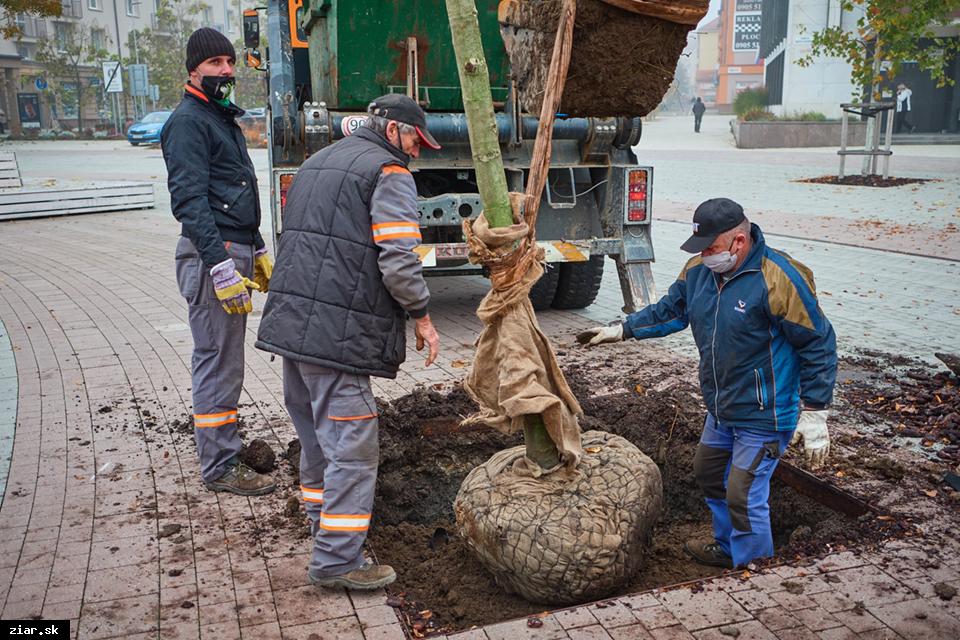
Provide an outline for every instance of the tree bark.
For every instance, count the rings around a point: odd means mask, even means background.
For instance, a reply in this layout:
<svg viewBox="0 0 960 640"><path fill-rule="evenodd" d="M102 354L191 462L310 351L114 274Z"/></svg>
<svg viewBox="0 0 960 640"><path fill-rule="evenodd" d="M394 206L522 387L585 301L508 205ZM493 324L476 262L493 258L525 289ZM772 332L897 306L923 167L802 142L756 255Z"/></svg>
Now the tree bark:
<svg viewBox="0 0 960 640"><path fill-rule="evenodd" d="M447 9L460 80L473 160L483 208L483 213L491 227L510 226L513 222L512 212L499 144L488 70L483 51L474 0L446 0Z"/></svg>
<svg viewBox="0 0 960 640"><path fill-rule="evenodd" d="M513 216L498 138L488 71L483 51L474 0L446 0L446 4L461 85L473 160L485 218L492 228L513 225ZM524 435L527 456L542 468L549 469L559 464L559 455L555 444L549 436L541 415L525 415Z"/></svg>

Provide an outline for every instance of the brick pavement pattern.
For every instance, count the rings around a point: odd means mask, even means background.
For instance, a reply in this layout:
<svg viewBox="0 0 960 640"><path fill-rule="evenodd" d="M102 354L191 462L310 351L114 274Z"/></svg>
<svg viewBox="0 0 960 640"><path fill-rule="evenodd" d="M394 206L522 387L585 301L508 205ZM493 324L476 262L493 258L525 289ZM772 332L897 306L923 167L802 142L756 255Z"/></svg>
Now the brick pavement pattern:
<svg viewBox="0 0 960 640"><path fill-rule="evenodd" d="M210 493L201 486L192 439L175 437L176 421L190 414L190 334L173 273L173 249L179 229L163 204L156 210L1 223L0 241L0 453L4 444L4 415L16 425L0 516L0 618L68 618L77 638L242 638L401 639L405 633L381 593L357 594L316 589L307 583L308 542L275 545L235 534L242 522L262 522L271 514L262 500ZM960 597L944 602L932 590L937 581L960 587L960 544L935 534L928 542L893 542L878 554L834 553L807 567L784 566L745 578L725 577L697 586L638 594L547 614L541 629L528 629L525 620L504 622L450 636L462 640L533 638L615 639L718 638L960 638ZM788 248L779 238L770 242L792 251L815 269L845 350L875 343L876 337L852 331L867 315L889 351L911 354L932 336L956 343L957 262L901 257L891 264L878 252L805 241ZM478 278L430 279L442 349L437 368L423 369L423 356L412 351L397 380L375 380L375 393L386 400L408 393L417 385L462 379L479 323L473 314L487 283ZM294 434L283 408L279 362L252 347L259 317L256 311L249 326L246 377L241 406L247 438L262 437L280 450ZM545 334L566 343L578 329L619 317L620 294L609 265L598 303L581 312L546 312L539 317ZM674 248L687 227L666 223L655 226L658 282L662 288L674 278L682 255ZM690 336L683 334L664 344L689 353ZM914 562L920 544L939 561ZM898 276L869 281L885 270ZM103 160L92 153L91 166L100 168Z"/></svg>

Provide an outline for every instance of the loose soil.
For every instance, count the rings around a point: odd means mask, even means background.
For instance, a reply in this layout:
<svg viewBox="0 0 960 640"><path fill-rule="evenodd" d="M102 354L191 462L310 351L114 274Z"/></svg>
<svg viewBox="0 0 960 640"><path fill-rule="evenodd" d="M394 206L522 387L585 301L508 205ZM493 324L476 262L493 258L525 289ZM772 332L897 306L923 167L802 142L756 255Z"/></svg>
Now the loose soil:
<svg viewBox="0 0 960 640"><path fill-rule="evenodd" d="M457 534L451 506L464 476L498 450L521 443L519 438L489 431L453 432L458 419L474 410L473 403L462 389L455 387L450 392L419 391L384 407L381 417L381 464L370 544L379 561L395 566L399 579L389 590L412 624L421 624L426 631L460 629L533 614L550 607L542 603L529 603L497 586ZM663 379L640 365L624 372L623 361L589 361L578 351L562 360L567 378L584 407L583 430L601 429L625 437L653 458L663 474L665 511L656 531L650 561L621 593L630 593L718 574L719 570L697 565L681 550L684 539L711 535L710 516L692 474L692 460L702 427L704 413L696 388L689 382L675 381L667 388L656 387ZM892 519L877 520L874 513L864 516L860 521L841 516L774 480L771 495L771 517L779 560L794 559L859 544L897 533L904 526ZM430 611L427 620L419 612Z"/></svg>
<svg viewBox="0 0 960 640"><path fill-rule="evenodd" d="M612 6L598 0L581 0L577 3L571 60L559 111L570 116L644 116L656 107L672 82L676 65L691 27L656 18L638 15ZM514 23L520 28L510 51L511 75L516 82L524 111L539 115L562 3L557 0L543 2L523 3ZM703 5L700 0L679 0L674 4Z"/></svg>
<svg viewBox="0 0 960 640"><path fill-rule="evenodd" d="M879 188L896 187L911 184L919 184L930 182L930 179L908 178L901 178L889 177L885 179L881 176L875 175L848 175L841 179L834 175L829 175L807 179L797 180L795 182L837 185L854 186L879 187Z"/></svg>
<svg viewBox="0 0 960 640"><path fill-rule="evenodd" d="M520 436L507 436L488 430L459 431L457 422L476 408L459 384L422 389L389 403L380 402L381 460L368 548L378 561L393 565L399 580L388 589L391 602L418 633L446 632L534 614L550 608L548 604L527 602L497 586L457 534L451 507L464 475L495 452L520 443ZM871 353L842 360L831 424L834 448L829 466L817 472L819 478L881 508L858 517L845 517L803 496L775 478L771 486L771 516L777 556L750 570L781 562L808 564L811 558L850 548L864 549L894 537L916 534L911 518L929 524L937 512L951 514L960 504L960 493L943 482L947 461L935 456L921 465L896 434L901 413L892 404L866 402L895 388L907 393L957 393L957 379L913 360L885 358ZM651 357L650 348L640 343L624 343L602 352L575 347L556 351L568 381L585 410L581 428L605 430L629 439L657 463L664 478L664 513L656 529L649 561L621 593L631 593L716 575L721 571L694 564L681 550L684 539L711 535L710 516L692 474L692 460L705 415L696 384L695 363L675 356ZM310 530L299 500L296 473L300 444L293 440L278 460L280 487L271 497L267 517L247 526L268 552L303 551ZM791 447L784 460L800 463L801 453ZM926 415L927 404L918 396L919 413ZM937 432L937 414L929 428Z"/></svg>

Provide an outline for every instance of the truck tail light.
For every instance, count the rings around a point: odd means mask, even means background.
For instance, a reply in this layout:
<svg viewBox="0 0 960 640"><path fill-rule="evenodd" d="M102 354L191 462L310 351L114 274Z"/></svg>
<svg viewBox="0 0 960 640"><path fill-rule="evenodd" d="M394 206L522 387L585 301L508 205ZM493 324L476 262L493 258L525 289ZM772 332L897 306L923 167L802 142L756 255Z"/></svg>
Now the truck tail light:
<svg viewBox="0 0 960 640"><path fill-rule="evenodd" d="M643 169L636 169L628 171L628 193L626 217L628 222L635 223L645 222L647 220L648 178L648 171Z"/></svg>
<svg viewBox="0 0 960 640"><path fill-rule="evenodd" d="M281 174L279 177L280 205L280 214L282 215L285 207L288 189L292 183L294 176L293 172L288 174Z"/></svg>

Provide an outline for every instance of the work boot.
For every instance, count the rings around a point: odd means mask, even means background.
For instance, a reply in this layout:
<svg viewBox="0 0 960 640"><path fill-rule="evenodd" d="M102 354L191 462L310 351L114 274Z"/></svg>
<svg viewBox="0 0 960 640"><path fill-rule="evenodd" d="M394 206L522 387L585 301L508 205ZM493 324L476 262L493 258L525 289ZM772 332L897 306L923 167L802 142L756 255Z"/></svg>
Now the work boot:
<svg viewBox="0 0 960 640"><path fill-rule="evenodd" d="M684 548L694 559L697 562L704 565L721 567L729 569L733 568L732 558L723 551L721 547L714 539L701 538L685 541Z"/></svg>
<svg viewBox="0 0 960 640"><path fill-rule="evenodd" d="M273 492L277 486L269 476L258 473L242 462L237 461L229 466L224 474L215 480L204 484L208 489L214 491L224 491L244 496L259 496Z"/></svg>
<svg viewBox="0 0 960 640"><path fill-rule="evenodd" d="M342 587L355 590L373 590L381 588L394 582L396 578L396 574L392 567L373 563L368 560L362 567L341 575L318 577L308 570L308 577L312 584L323 587Z"/></svg>

